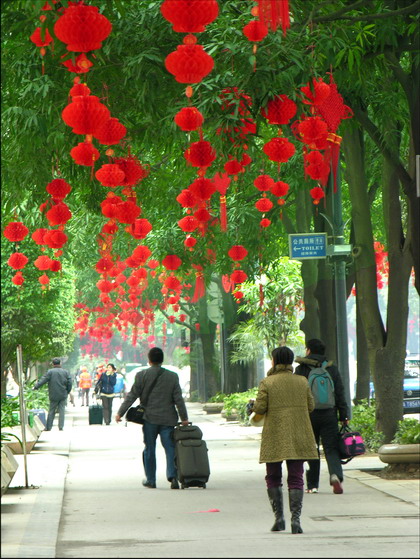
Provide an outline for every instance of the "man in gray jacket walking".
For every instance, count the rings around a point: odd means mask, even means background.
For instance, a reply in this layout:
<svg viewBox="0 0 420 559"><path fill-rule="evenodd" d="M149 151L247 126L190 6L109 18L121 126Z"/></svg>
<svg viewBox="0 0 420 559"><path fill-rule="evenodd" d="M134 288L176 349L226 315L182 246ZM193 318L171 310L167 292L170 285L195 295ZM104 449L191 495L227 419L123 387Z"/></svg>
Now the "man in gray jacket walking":
<svg viewBox="0 0 420 559"><path fill-rule="evenodd" d="M134 384L121 405L115 418L116 422L120 422L122 417L138 397L142 403L142 397L147 396L147 407L144 415L143 434L144 441L143 462L146 478L143 482L143 486L150 488L156 488L156 442L158 434L166 455L166 476L171 485L171 489L178 489L177 471L175 463L175 447L173 435L174 429L178 422L178 414L183 425L188 425L188 416L177 374L162 367L164 356L163 351L156 347L149 350L148 357L150 366L147 370L138 372L135 378Z"/></svg>
<svg viewBox="0 0 420 559"><path fill-rule="evenodd" d="M52 360L53 368L49 369L35 385L33 389L38 389L45 384L48 383L48 387L50 406L47 420L46 431L51 431L53 424L57 408L59 412L59 430L62 431L64 426L65 412L65 408L67 401L68 395L71 391L73 382L70 373L61 367L61 362L59 358L55 358Z"/></svg>

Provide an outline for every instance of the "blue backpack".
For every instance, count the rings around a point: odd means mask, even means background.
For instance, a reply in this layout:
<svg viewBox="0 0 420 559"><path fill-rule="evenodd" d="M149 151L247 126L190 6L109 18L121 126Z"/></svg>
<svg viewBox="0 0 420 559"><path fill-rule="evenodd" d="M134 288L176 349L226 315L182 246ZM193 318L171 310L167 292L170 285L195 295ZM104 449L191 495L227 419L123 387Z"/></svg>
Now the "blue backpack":
<svg viewBox="0 0 420 559"><path fill-rule="evenodd" d="M329 409L335 407L335 392L333 380L328 372L325 368L326 360L319 367L312 367L308 377L308 381L315 401L315 409Z"/></svg>

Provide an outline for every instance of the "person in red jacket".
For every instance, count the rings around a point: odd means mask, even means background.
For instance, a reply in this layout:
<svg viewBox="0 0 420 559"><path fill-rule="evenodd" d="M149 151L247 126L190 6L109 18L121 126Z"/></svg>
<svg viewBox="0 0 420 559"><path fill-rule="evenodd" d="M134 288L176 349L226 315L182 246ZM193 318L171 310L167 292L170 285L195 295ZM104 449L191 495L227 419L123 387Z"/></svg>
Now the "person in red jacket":
<svg viewBox="0 0 420 559"><path fill-rule="evenodd" d="M81 367L81 373L79 377L79 388L81 393L82 401L82 407L86 399L86 406L89 406L89 396L90 390L92 386L92 381L91 376L86 367Z"/></svg>

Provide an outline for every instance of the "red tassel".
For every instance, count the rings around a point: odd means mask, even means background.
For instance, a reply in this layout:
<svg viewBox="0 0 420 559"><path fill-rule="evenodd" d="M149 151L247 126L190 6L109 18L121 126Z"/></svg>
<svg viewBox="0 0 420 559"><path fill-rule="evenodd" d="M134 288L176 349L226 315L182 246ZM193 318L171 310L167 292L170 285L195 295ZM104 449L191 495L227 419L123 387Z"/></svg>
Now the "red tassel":
<svg viewBox="0 0 420 559"><path fill-rule="evenodd" d="M264 302L264 295L263 286L260 282L259 287L259 306L262 307Z"/></svg>
<svg viewBox="0 0 420 559"><path fill-rule="evenodd" d="M227 211L226 200L226 196L220 196L220 218L221 230L225 232L227 231Z"/></svg>
<svg viewBox="0 0 420 559"><path fill-rule="evenodd" d="M205 295L205 286L204 277L202 272L196 272L196 280L195 289L192 300L190 301L193 303L197 302L198 300L199 299Z"/></svg>

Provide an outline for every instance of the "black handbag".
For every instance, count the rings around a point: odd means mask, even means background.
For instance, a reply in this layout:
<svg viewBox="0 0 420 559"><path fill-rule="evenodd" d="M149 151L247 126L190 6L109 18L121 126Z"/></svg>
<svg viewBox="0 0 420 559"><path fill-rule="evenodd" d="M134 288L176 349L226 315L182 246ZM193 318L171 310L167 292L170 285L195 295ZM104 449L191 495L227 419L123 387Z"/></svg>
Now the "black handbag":
<svg viewBox="0 0 420 559"><path fill-rule="evenodd" d="M126 414L126 420L132 422L139 424L144 424L144 414L146 410L146 406L148 398L150 395L158 379L162 372L160 372L156 377L151 386L148 394L143 398L143 402L136 406L129 408Z"/></svg>

